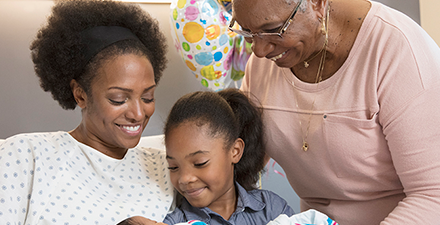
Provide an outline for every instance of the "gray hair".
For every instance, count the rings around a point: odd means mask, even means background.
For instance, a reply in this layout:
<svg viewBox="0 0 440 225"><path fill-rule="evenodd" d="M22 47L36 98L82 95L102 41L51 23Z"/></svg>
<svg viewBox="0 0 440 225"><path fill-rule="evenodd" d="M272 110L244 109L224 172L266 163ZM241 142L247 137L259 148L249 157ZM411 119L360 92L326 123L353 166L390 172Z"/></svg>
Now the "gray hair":
<svg viewBox="0 0 440 225"><path fill-rule="evenodd" d="M307 8L308 2L308 0L303 0L302 4L300 5L299 10L302 10L300 11L305 12ZM283 0L289 5L293 4L297 4L301 1L299 0ZM238 0L234 0L236 1L231 1L232 3L233 6L234 4L234 2L240 1Z"/></svg>
<svg viewBox="0 0 440 225"><path fill-rule="evenodd" d="M303 0L302 4L300 5L299 10L302 10L300 11L305 12L308 4L308 1L307 0ZM285 0L286 3L290 5L290 4L295 3L297 4L301 1L299 0Z"/></svg>

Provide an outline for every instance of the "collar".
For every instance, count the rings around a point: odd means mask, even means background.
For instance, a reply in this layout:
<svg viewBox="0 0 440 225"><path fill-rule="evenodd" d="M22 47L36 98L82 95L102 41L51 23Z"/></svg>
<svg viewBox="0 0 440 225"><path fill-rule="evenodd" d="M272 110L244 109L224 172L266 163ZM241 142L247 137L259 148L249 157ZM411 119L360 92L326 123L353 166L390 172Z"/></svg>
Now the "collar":
<svg viewBox="0 0 440 225"><path fill-rule="evenodd" d="M247 208L253 211L260 211L267 207L265 203L261 201L261 194L252 194L256 191L251 191L247 192L239 183L235 182L236 192L237 190L238 196L237 203L237 207L231 218L233 218L233 215L244 212ZM207 207L198 208L191 206L186 199L183 199L180 209L185 213L187 220L199 220L209 224L211 219L212 215L221 216Z"/></svg>

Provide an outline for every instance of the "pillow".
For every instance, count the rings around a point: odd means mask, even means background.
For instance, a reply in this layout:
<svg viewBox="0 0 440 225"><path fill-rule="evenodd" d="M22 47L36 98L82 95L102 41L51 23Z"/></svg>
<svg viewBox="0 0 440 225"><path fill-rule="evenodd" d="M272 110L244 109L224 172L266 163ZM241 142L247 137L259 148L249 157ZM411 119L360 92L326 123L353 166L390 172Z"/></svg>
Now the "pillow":
<svg viewBox="0 0 440 225"><path fill-rule="evenodd" d="M162 134L158 135L147 136L141 137L140 141L137 146L138 147L142 147L158 149L165 150L164 139L164 135Z"/></svg>

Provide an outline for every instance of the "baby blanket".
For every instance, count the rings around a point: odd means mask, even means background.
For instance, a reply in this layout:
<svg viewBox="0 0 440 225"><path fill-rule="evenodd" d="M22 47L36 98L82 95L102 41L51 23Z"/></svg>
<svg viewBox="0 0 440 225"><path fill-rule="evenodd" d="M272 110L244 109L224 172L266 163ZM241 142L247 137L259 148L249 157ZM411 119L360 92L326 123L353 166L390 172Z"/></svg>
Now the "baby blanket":
<svg viewBox="0 0 440 225"><path fill-rule="evenodd" d="M304 212L297 214L293 215L290 217L284 214L279 215L277 218L269 222L267 225L338 225L338 223L337 223L331 219L326 215L318 211L311 209ZM177 225L207 225L207 224L201 221L195 220L193 220L188 222L176 224Z"/></svg>

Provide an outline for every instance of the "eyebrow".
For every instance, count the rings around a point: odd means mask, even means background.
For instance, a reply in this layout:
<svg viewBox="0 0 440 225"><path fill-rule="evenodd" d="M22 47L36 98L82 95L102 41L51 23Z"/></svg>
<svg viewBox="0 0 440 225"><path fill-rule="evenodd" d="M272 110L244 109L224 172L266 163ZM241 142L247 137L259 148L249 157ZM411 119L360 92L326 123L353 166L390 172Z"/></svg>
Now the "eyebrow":
<svg viewBox="0 0 440 225"><path fill-rule="evenodd" d="M186 157L185 155L185 158L192 157L198 154L206 154L210 152L208 151L199 150L197 151L196 151L187 155ZM174 159L174 158L168 155L166 155L166 158L169 159Z"/></svg>
<svg viewBox="0 0 440 225"><path fill-rule="evenodd" d="M132 89L119 87L118 86L114 86L109 88L108 89L108 90L115 89L121 90L127 92L132 93L133 91ZM156 87L156 84L153 85L147 88L145 88L143 92L146 92L150 90L155 87Z"/></svg>

